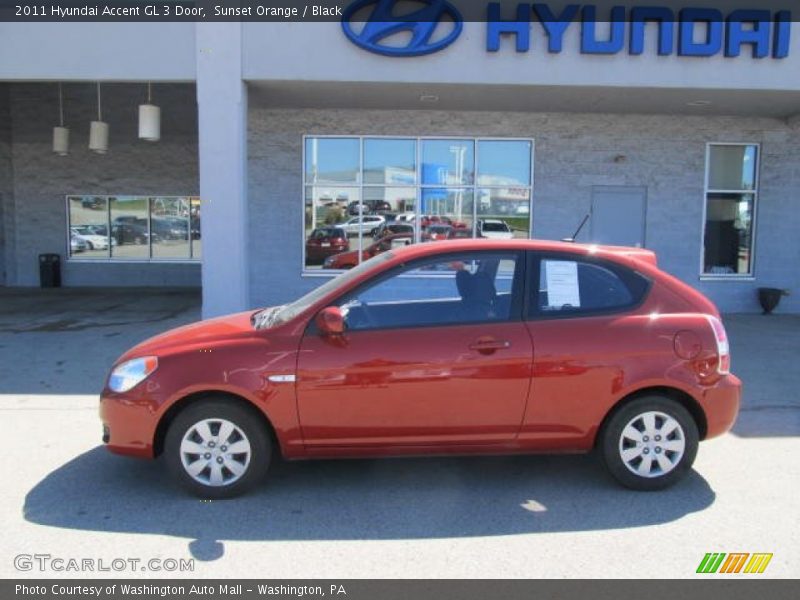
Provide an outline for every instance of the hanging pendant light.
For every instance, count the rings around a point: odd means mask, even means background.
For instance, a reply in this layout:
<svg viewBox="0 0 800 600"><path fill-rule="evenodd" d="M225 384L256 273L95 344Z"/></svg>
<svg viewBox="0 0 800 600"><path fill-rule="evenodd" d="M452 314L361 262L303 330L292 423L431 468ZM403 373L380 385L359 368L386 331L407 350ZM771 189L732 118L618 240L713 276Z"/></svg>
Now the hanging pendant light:
<svg viewBox="0 0 800 600"><path fill-rule="evenodd" d="M53 141L52 146L53 152L61 156L66 156L69 152L69 129L64 126L63 97L62 88L62 84L58 83L59 109L59 121L60 125L53 128Z"/></svg>
<svg viewBox="0 0 800 600"><path fill-rule="evenodd" d="M148 82L147 86L148 92L147 104L139 105L139 138L151 142L155 142L160 140L160 132L161 112L159 107L152 104L152 85Z"/></svg>
<svg viewBox="0 0 800 600"><path fill-rule="evenodd" d="M96 121L92 121L90 125L89 149L99 154L105 154L108 149L109 125L102 121L101 102L100 83L97 81L97 104L98 112Z"/></svg>

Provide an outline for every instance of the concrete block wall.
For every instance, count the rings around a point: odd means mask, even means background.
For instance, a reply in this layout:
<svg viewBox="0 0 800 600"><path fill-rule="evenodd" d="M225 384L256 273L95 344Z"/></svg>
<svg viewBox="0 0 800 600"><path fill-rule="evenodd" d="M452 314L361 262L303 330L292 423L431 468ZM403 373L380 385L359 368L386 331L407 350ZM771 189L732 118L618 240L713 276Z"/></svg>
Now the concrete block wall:
<svg viewBox="0 0 800 600"><path fill-rule="evenodd" d="M706 116L633 115L351 110L306 110L272 109L251 104L249 115L249 173L251 305L256 306L288 302L326 280L302 275L302 138L304 134L534 137L535 143L535 176L533 198L533 237L555 240L570 235L590 207L592 185L632 185L648 187L646 245L658 253L661 267L708 294L726 312L759 312L755 291L760 285L791 288L797 292L783 301L780 311L800 313L800 163L800 137L798 129L779 119ZM699 276L700 266L706 147L707 142L744 142L762 144L761 182L755 255L755 278L747 281L702 281Z"/></svg>
<svg viewBox="0 0 800 600"><path fill-rule="evenodd" d="M153 88L153 102L162 108L162 129L160 142L150 143L138 139L138 105L146 101L146 84L105 83L101 86L103 120L110 124L109 152L102 156L88 150L89 123L97 117L96 85L87 82L63 84L65 123L70 129L70 155L58 156L52 153L52 127L58 123L58 95L56 83L8 83L11 131L11 159L13 167L11 210L4 215L13 217L15 239L6 240L7 285L38 286L38 253L53 252L62 255L62 275L65 286L200 286L200 264L171 263L67 262L67 221L65 195L72 194L194 195L198 193L197 138L197 108L194 84L156 84ZM0 114L0 170L3 156L3 126L8 123Z"/></svg>

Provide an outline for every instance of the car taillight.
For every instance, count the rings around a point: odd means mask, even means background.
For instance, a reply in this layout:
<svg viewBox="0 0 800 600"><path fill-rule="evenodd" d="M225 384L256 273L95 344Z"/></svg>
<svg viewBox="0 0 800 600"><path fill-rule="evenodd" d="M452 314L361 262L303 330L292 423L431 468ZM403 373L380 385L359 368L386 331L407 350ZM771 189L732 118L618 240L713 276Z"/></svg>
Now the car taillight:
<svg viewBox="0 0 800 600"><path fill-rule="evenodd" d="M717 346L718 364L718 372L721 374L728 374L730 371L730 354L729 343L726 331L720 319L710 315L707 317L714 334Z"/></svg>

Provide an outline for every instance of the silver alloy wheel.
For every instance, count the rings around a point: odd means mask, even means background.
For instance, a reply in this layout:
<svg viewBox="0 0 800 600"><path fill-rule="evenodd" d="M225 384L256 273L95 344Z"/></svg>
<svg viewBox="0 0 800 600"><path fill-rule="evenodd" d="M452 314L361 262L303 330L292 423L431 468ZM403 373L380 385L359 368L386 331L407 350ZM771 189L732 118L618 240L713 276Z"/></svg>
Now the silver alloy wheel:
<svg viewBox="0 0 800 600"><path fill-rule="evenodd" d="M619 442L619 450L622 461L630 471L640 477L649 478L661 477L672 471L680 462L685 452L686 440L684 432L679 422L665 413L656 411L649 411L632 418L622 430Z"/></svg>
<svg viewBox="0 0 800 600"><path fill-rule="evenodd" d="M194 480L203 485L216 487L230 485L242 477L247 470L251 457L251 448L249 440L243 431L233 423L225 419L209 418L196 423L188 429L182 440L180 448L181 461L185 470Z"/></svg>

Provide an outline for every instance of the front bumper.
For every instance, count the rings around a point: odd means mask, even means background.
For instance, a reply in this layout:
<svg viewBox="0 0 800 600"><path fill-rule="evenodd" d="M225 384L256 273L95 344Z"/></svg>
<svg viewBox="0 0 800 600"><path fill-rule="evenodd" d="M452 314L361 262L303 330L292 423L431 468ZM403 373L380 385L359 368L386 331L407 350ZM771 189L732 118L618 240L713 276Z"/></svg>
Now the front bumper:
<svg viewBox="0 0 800 600"><path fill-rule="evenodd" d="M99 413L103 426L103 442L109 451L118 454L148 458L154 458L154 446L155 432L158 420L155 412L149 404L127 398L122 394L104 393L100 400Z"/></svg>

